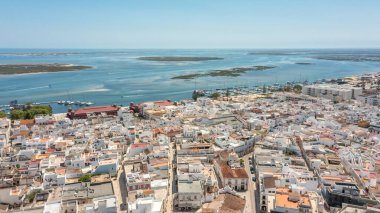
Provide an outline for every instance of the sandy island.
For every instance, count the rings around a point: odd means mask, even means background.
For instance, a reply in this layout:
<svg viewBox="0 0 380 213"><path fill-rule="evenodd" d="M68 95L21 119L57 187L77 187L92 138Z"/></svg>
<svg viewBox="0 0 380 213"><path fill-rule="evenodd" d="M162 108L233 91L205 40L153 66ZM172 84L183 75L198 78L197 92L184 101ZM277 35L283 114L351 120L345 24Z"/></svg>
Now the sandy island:
<svg viewBox="0 0 380 213"><path fill-rule="evenodd" d="M223 60L223 58L215 57L191 57L173 56L161 56L157 57L139 57L138 60L153 61L161 62L159 61L166 62L185 62L200 61L219 60Z"/></svg>
<svg viewBox="0 0 380 213"><path fill-rule="evenodd" d="M250 67L240 67L227 69L223 69L211 70L205 73L197 73L182 75L173 77L172 79L192 79L200 77L205 77L209 76L213 77L224 76L235 77L239 76L244 73L254 71L261 71L276 68L273 66L252 66Z"/></svg>
<svg viewBox="0 0 380 213"><path fill-rule="evenodd" d="M0 74L4 75L21 74L49 72L54 72L71 71L75 71L93 68L90 66L77 65L69 64L8 64L6 65L0 65Z"/></svg>

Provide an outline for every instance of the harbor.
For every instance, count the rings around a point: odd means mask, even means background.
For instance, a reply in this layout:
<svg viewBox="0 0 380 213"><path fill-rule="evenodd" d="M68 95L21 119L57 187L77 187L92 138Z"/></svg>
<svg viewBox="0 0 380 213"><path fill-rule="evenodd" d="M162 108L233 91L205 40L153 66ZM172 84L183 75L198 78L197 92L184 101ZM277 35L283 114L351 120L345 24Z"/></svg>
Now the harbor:
<svg viewBox="0 0 380 213"><path fill-rule="evenodd" d="M206 89L198 88L194 87L194 90L189 91L183 99L170 99L170 97L165 98L172 101L178 101L186 99L194 99L194 93L199 97L208 97L212 98L216 93L218 97L228 97L250 95L259 94L263 94L281 91L286 91L293 90L294 86L299 86L298 91L299 93L302 86L316 84L332 83L341 84L345 84L345 79L349 78L353 78L370 75L371 74L364 74L356 76L340 78L324 79L319 79L315 81L310 82L306 80L301 82L302 81L288 81L285 83L259 84L250 85L246 84L237 86L227 87L223 87L211 89ZM99 105L94 102L88 101L60 100L41 102L20 103L16 100L12 100L8 104L4 105L0 105L0 111L3 111L7 113L16 108L21 108L26 105L31 105L35 106L42 105L50 105L52 108L54 113L63 113L69 110L73 110L85 107L95 106ZM126 106L132 103L139 103L132 97L123 99L123 103L115 104L113 105ZM154 101L159 99L152 99L146 101Z"/></svg>

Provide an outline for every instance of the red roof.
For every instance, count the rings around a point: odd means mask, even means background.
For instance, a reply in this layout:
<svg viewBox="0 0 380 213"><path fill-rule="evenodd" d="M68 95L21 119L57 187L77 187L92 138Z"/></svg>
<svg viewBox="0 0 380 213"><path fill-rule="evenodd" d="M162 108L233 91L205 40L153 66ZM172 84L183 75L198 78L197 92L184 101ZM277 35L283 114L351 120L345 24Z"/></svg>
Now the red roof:
<svg viewBox="0 0 380 213"><path fill-rule="evenodd" d="M52 153L56 151L56 150L52 148L48 148L47 151L47 153Z"/></svg>
<svg viewBox="0 0 380 213"><path fill-rule="evenodd" d="M370 173L369 177L373 179L376 179L374 178L379 179L380 177L380 173Z"/></svg>
<svg viewBox="0 0 380 213"><path fill-rule="evenodd" d="M159 128L154 128L153 131L156 135L157 134L161 133L161 129Z"/></svg>
<svg viewBox="0 0 380 213"><path fill-rule="evenodd" d="M223 177L226 178L240 178L244 179L248 178L248 175L244 168L232 168L227 165L224 163L220 163L221 172Z"/></svg>
<svg viewBox="0 0 380 213"><path fill-rule="evenodd" d="M25 120L20 120L20 124L23 125L33 125L34 123L34 119L23 119Z"/></svg>
<svg viewBox="0 0 380 213"><path fill-rule="evenodd" d="M41 162L37 161L31 161L30 160L29 165L35 164L39 164Z"/></svg>
<svg viewBox="0 0 380 213"><path fill-rule="evenodd" d="M147 146L147 144L140 143L138 144L133 144L129 147L134 148L146 148Z"/></svg>
<svg viewBox="0 0 380 213"><path fill-rule="evenodd" d="M154 102L155 105L162 106L169 106L174 105L174 103L170 101L158 101Z"/></svg>
<svg viewBox="0 0 380 213"><path fill-rule="evenodd" d="M86 114L91 113L96 113L109 112L113 112L118 111L119 108L114 106L100 106L96 107L82 108L75 111L74 115Z"/></svg>

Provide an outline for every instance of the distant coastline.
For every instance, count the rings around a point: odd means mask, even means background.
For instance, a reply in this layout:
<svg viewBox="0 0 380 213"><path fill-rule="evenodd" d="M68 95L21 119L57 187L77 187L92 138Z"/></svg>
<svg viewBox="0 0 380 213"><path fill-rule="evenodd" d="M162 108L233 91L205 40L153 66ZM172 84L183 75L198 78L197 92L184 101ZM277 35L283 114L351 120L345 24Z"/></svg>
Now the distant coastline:
<svg viewBox="0 0 380 213"><path fill-rule="evenodd" d="M5 53L0 53L0 56L62 56L79 55L83 55L100 54L115 54L113 55L122 54L128 54L128 52L105 52L107 51L101 52L97 51L95 52L27 52L17 53L13 52Z"/></svg>
<svg viewBox="0 0 380 213"><path fill-rule="evenodd" d="M273 66L252 66L250 67L239 67L227 69L221 69L211 70L205 73L196 73L184 75L181 75L173 77L172 79L192 79L200 77L205 77L209 76L214 77L226 76L231 77L235 77L239 76L244 73L252 71L261 71L276 68Z"/></svg>
<svg viewBox="0 0 380 213"><path fill-rule="evenodd" d="M342 61L363 62L380 62L380 54L369 54L357 55L344 54L340 55L326 55L314 57L317 59L320 60Z"/></svg>
<svg viewBox="0 0 380 213"><path fill-rule="evenodd" d="M305 62L297 62L294 64L301 65L312 65L315 63Z"/></svg>
<svg viewBox="0 0 380 213"><path fill-rule="evenodd" d="M23 74L37 73L56 72L71 71L75 71L93 68L92 66L77 65L69 64L7 64L5 65L0 65L0 75L4 75Z"/></svg>
<svg viewBox="0 0 380 213"><path fill-rule="evenodd" d="M155 56L153 57L139 57L138 60L152 61L163 62L184 62L201 61L220 60L223 60L223 58L217 57L195 57L177 56Z"/></svg>

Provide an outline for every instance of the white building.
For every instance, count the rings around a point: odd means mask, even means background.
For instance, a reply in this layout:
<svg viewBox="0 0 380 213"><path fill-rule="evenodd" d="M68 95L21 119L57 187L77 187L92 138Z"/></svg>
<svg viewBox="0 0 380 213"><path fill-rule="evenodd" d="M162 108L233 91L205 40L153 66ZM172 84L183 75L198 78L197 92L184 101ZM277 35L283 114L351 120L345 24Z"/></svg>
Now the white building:
<svg viewBox="0 0 380 213"><path fill-rule="evenodd" d="M10 135L10 131L11 123L9 119L5 118L1 118L0 121L0 150L2 150L2 148L8 144Z"/></svg>
<svg viewBox="0 0 380 213"><path fill-rule="evenodd" d="M129 201L128 206L128 212L131 213L160 213L161 211L163 202L154 198L150 197L146 197L144 198L138 198L135 202L131 203Z"/></svg>
<svg viewBox="0 0 380 213"><path fill-rule="evenodd" d="M98 166L94 169L93 174L111 174L109 175L114 176L117 174L118 164L118 160L116 159L106 159L108 160L104 160L100 161Z"/></svg>
<svg viewBox="0 0 380 213"><path fill-rule="evenodd" d="M371 105L376 106L380 105L380 95L376 94L372 94L374 95L364 95L359 97L358 100L359 100L364 103Z"/></svg>
<svg viewBox="0 0 380 213"><path fill-rule="evenodd" d="M343 100L358 99L361 94L362 96L362 88L358 87L354 87L347 85L324 84L317 84L315 85L309 85L303 86L302 91L303 94L316 97L321 97L333 100L338 100L336 101Z"/></svg>
<svg viewBox="0 0 380 213"><path fill-rule="evenodd" d="M85 213L115 213L117 212L116 201L116 197L113 195L109 196L101 197L98 198L94 198L91 203L86 206L85 207Z"/></svg>
<svg viewBox="0 0 380 213"><path fill-rule="evenodd" d="M185 182L178 182L178 191L174 205L175 205L175 207L181 210L193 209L197 209L201 207L203 202L204 202L204 198L202 185L200 181L187 181Z"/></svg>

